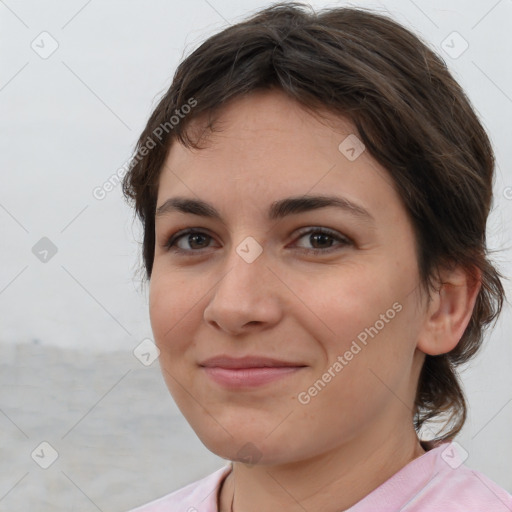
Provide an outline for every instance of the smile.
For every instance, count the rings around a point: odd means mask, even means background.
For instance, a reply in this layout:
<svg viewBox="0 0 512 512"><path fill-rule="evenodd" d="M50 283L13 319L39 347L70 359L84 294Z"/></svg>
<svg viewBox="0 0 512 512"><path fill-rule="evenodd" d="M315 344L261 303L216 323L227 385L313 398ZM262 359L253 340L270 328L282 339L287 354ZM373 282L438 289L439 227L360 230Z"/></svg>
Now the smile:
<svg viewBox="0 0 512 512"><path fill-rule="evenodd" d="M231 388L241 388L261 386L292 375L305 366L295 367L288 367L264 367L242 368L202 367L208 377L220 385Z"/></svg>

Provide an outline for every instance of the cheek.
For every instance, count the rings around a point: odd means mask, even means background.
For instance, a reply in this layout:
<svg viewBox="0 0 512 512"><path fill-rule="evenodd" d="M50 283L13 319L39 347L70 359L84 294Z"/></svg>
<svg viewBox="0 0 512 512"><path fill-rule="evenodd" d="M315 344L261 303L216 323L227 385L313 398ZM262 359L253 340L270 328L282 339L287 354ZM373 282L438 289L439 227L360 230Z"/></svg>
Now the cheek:
<svg viewBox="0 0 512 512"><path fill-rule="evenodd" d="M165 289L162 285L157 273L153 270L153 274L150 282L149 301L149 314L152 331L155 339L155 343L161 348L161 343L168 325L172 325L164 311L172 311L167 304L168 298L165 293Z"/></svg>
<svg viewBox="0 0 512 512"><path fill-rule="evenodd" d="M149 311L151 327L155 338L155 342L161 351L179 351L186 339L183 335L192 317L197 314L198 300L193 293L188 291L186 281L182 279L177 279L170 276L162 276L159 272L154 272L150 283L149 300Z"/></svg>
<svg viewBox="0 0 512 512"><path fill-rule="evenodd" d="M163 278L158 272L153 274L150 286L149 299L149 307L150 321L155 343L160 351L159 362L166 385L178 406L188 418L189 410L193 410L193 405L190 401L190 395L184 390L192 388L190 366L196 362L191 359L185 361L194 343L192 334L194 327L200 321L197 317L199 311L197 301L187 290L184 280L177 280L168 275Z"/></svg>
<svg viewBox="0 0 512 512"><path fill-rule="evenodd" d="M398 270L393 273L393 265L381 265L353 268L351 272L344 270L335 281L336 284L326 279L315 282L310 298L315 307L315 311L328 329L323 328L322 345L326 353L326 360L316 370L317 378L322 378L323 373L330 370L335 375L326 386L337 389L335 394L338 398L343 397L343 401L350 402L350 397L357 397L371 394L372 387L379 386L378 376L382 374L393 386L407 368L414 351L417 319L415 315L414 294L408 293L415 276ZM331 378L326 374L325 379Z"/></svg>
<svg viewBox="0 0 512 512"><path fill-rule="evenodd" d="M376 334L369 327L374 327L375 320L368 326L359 326L353 323L350 328L355 336L339 337L338 342L329 345L327 365L315 371L302 390L302 403L309 401L307 405L296 405L305 416L304 420L320 426L327 424L332 426L333 431L342 432L347 436L356 435L360 426L370 424L389 407L396 406L397 396L404 397L408 388L404 382L410 371L413 349L413 344L403 336L404 317L400 318L400 314L405 314L403 309ZM356 336L359 331L366 335L365 345Z"/></svg>
<svg viewBox="0 0 512 512"><path fill-rule="evenodd" d="M336 273L328 271L324 277L316 277L314 282L304 283L303 289L308 291L303 292L304 302L316 316L323 326L321 332L325 334L328 345L342 353L349 348L350 342L379 319L380 314L391 308L396 298L392 290L382 284L382 276L378 280L378 275L383 273L382 267L377 271L370 265L351 265L340 269Z"/></svg>

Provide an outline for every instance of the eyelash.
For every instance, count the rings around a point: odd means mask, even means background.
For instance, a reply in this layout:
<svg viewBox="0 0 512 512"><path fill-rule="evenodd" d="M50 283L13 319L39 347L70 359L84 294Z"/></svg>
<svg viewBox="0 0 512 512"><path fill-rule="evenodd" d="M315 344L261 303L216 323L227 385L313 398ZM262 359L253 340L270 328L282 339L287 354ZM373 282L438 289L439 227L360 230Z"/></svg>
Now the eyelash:
<svg viewBox="0 0 512 512"><path fill-rule="evenodd" d="M334 246L323 249L309 249L299 248L299 251L310 254L329 253L341 247L353 245L353 241L346 237L338 235L336 232L323 228L309 228L306 230L300 232L297 239L300 239L307 235L314 234L319 234L326 235L335 240L341 242L338 246ZM199 253L203 252L203 249L192 250L186 250L175 247L176 242L180 239L188 235L195 234L200 234L210 238L211 240L212 237L206 233L193 228L190 228L183 231L178 232L172 235L163 245L163 247L166 251L184 254Z"/></svg>

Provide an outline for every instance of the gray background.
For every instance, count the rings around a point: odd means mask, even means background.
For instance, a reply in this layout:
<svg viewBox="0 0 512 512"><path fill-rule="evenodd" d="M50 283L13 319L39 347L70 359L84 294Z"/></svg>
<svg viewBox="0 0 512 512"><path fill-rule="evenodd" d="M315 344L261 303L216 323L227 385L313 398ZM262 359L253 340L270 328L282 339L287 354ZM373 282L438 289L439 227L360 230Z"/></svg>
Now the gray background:
<svg viewBox="0 0 512 512"><path fill-rule="evenodd" d="M203 446L177 409L163 382L157 360L147 367L132 353L143 340L151 339L146 288L140 288L137 271L141 233L117 186L100 201L92 194L127 161L153 107L169 85L177 63L208 36L270 2L242 0L142 1L27 1L0 0L0 128L0 164L2 180L0 200L0 511L123 511L167 493L209 473L226 463ZM498 160L494 210L489 221L489 244L503 273L511 276L512 156L509 121L512 114L511 22L512 1L387 1L351 3L388 13L414 31L441 54L472 101L493 140ZM458 441L468 454L467 463L512 492L512 374L511 311L508 305L482 352L462 374L471 413ZM59 458L45 470L41 466L50 461L54 449ZM316 1L314 7L349 4ZM49 249L45 262L33 252Z"/></svg>

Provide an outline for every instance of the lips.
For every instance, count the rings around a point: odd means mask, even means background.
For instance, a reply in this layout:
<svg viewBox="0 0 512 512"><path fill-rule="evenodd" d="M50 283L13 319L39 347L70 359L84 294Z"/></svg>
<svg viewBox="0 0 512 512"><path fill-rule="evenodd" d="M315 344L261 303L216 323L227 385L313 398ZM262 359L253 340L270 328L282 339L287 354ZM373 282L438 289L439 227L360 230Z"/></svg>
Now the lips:
<svg viewBox="0 0 512 512"><path fill-rule="evenodd" d="M260 368L265 368L269 367L273 368L296 367L303 367L307 365L299 362L294 362L259 356L247 356L240 358L234 358L225 355L221 355L206 360L199 364L200 366L207 367L217 367L229 369Z"/></svg>
<svg viewBox="0 0 512 512"><path fill-rule="evenodd" d="M254 388L286 377L291 376L307 366L301 363L259 356L248 356L241 358L234 358L224 355L204 360L200 365L207 376L218 384L231 390L236 390Z"/></svg>

